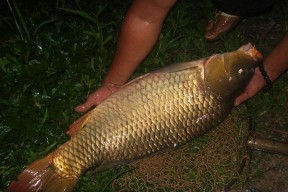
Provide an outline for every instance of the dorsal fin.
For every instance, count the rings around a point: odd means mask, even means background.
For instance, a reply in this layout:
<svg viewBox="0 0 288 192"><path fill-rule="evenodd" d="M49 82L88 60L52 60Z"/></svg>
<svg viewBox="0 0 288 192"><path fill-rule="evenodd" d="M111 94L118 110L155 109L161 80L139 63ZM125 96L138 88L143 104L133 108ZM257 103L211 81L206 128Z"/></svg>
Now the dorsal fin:
<svg viewBox="0 0 288 192"><path fill-rule="evenodd" d="M207 59L208 58L204 58L196 61L186 62L185 62L173 64L165 67L146 74L138 77L132 80L123 86L121 88L125 87L130 84L134 82L144 78L152 74L159 73L168 73L179 72L184 70L196 68L204 64L204 63Z"/></svg>
<svg viewBox="0 0 288 192"><path fill-rule="evenodd" d="M179 72L184 70L196 68L203 64L207 59L208 58L204 58L199 60L189 62L185 62L173 64L160 69L155 71L152 73L156 72L155 73L159 72L168 73Z"/></svg>

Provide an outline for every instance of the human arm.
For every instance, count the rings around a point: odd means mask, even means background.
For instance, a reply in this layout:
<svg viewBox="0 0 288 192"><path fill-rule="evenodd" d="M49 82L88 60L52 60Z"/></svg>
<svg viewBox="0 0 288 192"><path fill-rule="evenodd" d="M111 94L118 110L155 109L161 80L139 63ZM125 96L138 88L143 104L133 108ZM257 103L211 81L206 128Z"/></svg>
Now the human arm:
<svg viewBox="0 0 288 192"><path fill-rule="evenodd" d="M93 106L95 106L99 104L119 88L127 82L133 72L149 53L155 44L161 31L163 22L167 14L176 1L177 0L168 0L164 1L160 0L134 0L126 15L121 28L119 36L115 55L109 70L104 79L102 86L88 96L87 100L82 104L76 107L74 111L81 112L85 112Z"/></svg>

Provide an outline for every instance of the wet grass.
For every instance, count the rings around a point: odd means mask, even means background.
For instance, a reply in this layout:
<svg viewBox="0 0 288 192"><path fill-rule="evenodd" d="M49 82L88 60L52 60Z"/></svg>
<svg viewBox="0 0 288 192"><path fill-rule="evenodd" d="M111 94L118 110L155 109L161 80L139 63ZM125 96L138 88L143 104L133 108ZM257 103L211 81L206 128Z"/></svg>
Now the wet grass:
<svg viewBox="0 0 288 192"><path fill-rule="evenodd" d="M77 0L71 1L60 0L50 1L22 1L9 0L0 2L0 96L0 176L0 190L5 190L11 179L15 178L24 166L41 157L68 139L65 133L67 128L79 115L73 111L74 106L84 101L87 95L98 87L110 63L115 49L118 30L131 1L102 1L98 0L81 2ZM169 14L158 42L150 55L137 70L133 76L134 77L172 63L201 58L215 53L231 51L250 41L254 43L265 55L275 46L281 37L288 29L288 6L286 0L278 0L274 10L264 15L245 21L233 31L217 41L213 42L206 42L203 37L206 22L214 16L214 10L209 0L199 2L195 1L179 1ZM287 101L287 73L275 85L270 95L261 93L246 103L247 107L243 115L251 116L258 121L263 121L261 114L266 111L279 110ZM90 172L81 181L81 191L101 191L111 179L118 173L112 170L95 176ZM99 178L107 183L98 183Z"/></svg>

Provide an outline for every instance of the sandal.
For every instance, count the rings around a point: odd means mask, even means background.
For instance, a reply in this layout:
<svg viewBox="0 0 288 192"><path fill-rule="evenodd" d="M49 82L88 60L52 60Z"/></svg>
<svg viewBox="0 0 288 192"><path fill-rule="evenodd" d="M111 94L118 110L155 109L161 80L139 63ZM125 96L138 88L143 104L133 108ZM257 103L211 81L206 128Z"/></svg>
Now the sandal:
<svg viewBox="0 0 288 192"><path fill-rule="evenodd" d="M217 11L219 12L216 12L215 21L210 20L207 25L205 35L205 39L209 41L211 41L216 40L219 36L224 34L232 30L236 25L240 23L240 22L243 18L239 16L233 15L228 14L221 11Z"/></svg>

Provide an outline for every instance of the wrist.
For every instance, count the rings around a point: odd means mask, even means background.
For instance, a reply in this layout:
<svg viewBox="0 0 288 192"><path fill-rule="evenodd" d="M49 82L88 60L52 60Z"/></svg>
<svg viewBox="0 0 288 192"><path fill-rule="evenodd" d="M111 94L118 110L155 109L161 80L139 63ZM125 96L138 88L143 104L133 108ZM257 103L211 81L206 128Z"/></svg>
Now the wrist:
<svg viewBox="0 0 288 192"><path fill-rule="evenodd" d="M110 81L108 81L104 80L101 86L106 88L107 89L112 93L114 92L123 86L123 83L118 83Z"/></svg>
<svg viewBox="0 0 288 192"><path fill-rule="evenodd" d="M266 70L263 63L262 61L258 66L258 70L259 68L258 73L259 71L262 76L265 82L265 84L262 90L264 91L262 92L267 92L271 90L272 86L272 82L269 75Z"/></svg>

